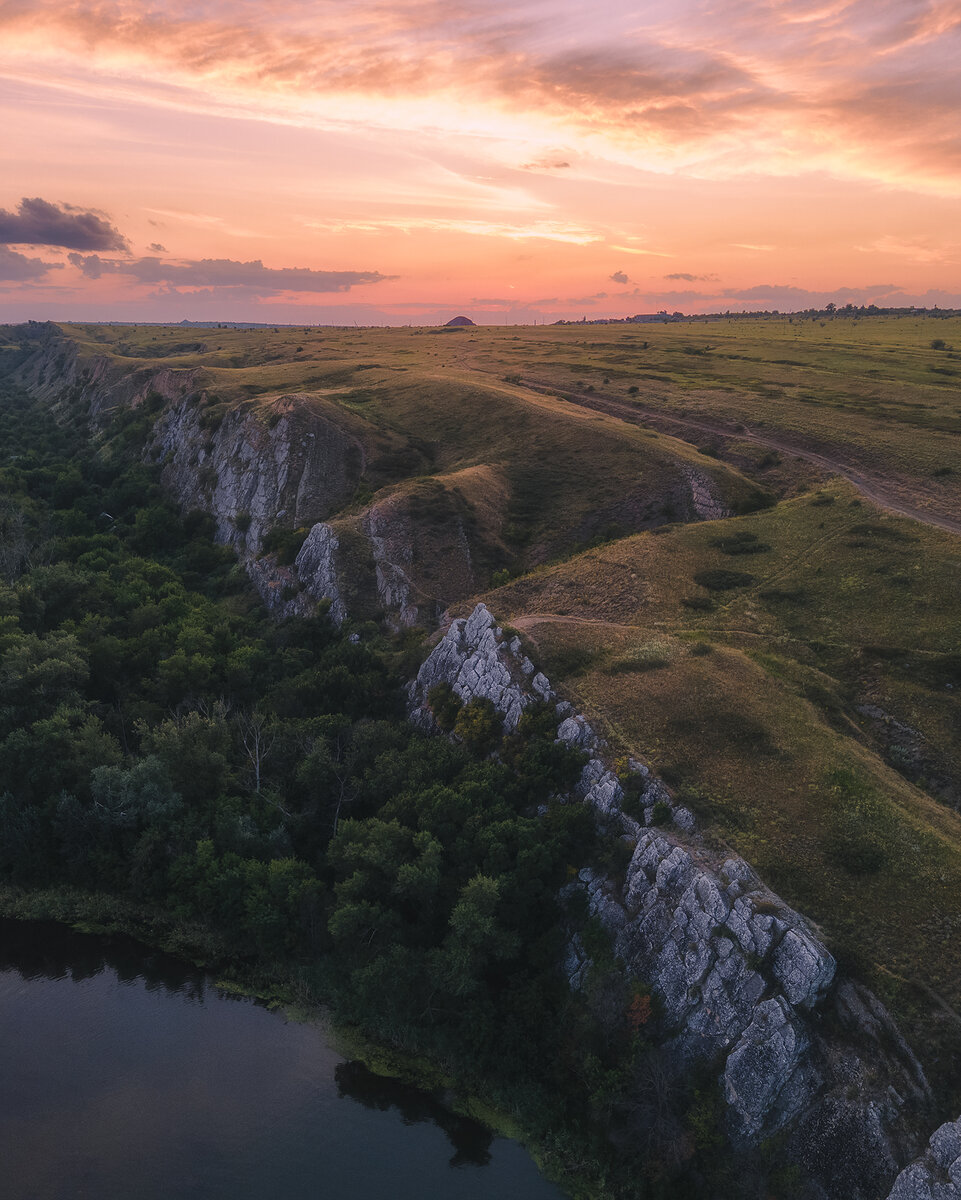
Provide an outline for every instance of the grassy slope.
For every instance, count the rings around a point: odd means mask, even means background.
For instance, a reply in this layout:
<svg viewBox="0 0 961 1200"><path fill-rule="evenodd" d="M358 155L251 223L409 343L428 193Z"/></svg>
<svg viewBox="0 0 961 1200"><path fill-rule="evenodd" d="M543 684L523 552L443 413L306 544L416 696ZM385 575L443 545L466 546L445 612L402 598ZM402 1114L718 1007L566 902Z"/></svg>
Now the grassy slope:
<svg viewBox="0 0 961 1200"><path fill-rule="evenodd" d="M878 469L888 478L904 480L932 510L961 508L961 456L957 434L961 429L961 320L929 317L834 319L823 322L780 317L743 321L721 319L664 325L526 328L516 342L503 330L478 339L461 358L476 368L499 372L506 364L524 378L549 383L561 392L591 386L600 394L628 400L633 385L638 404L671 414L712 419L788 435L806 446L838 448L852 465ZM931 341L944 340L945 349L932 350Z"/></svg>
<svg viewBox="0 0 961 1200"><path fill-rule="evenodd" d="M803 496L760 514L628 538L524 578L493 593L488 602L533 639L554 678L606 726L616 746L646 755L690 799L712 837L744 854L785 897L821 924L831 944L893 1002L937 1076L939 1052L957 1045L959 1020L930 997L932 987L950 1009L961 1010L961 816L883 761L873 725L857 713L868 702L912 724L941 756L944 776L961 778L961 701L954 686L959 664L950 657L961 642L961 541L909 521L884 518L861 505L848 485L834 484L817 497ZM753 575L748 585L714 592L695 583L694 574L719 568ZM711 542L748 531L770 548L757 554L727 555ZM714 611L691 610L684 601L715 601ZM847 850L869 846L867 866Z"/></svg>
<svg viewBox="0 0 961 1200"><path fill-rule="evenodd" d="M474 511L492 565L531 565L616 532L623 533L662 521L681 505L688 489L684 470L691 467L714 480L717 493L733 505L745 502L753 487L740 473L700 453L683 441L643 430L458 366L457 339L404 330L234 331L66 326L67 332L82 342L86 353L107 355L132 368L145 364L179 369L198 368L210 402L267 406L289 392L303 396L323 416L345 427L365 444L368 466L360 501L367 504L383 487L417 492L428 475L459 494ZM469 473L481 470L494 482L491 488L479 486Z"/></svg>

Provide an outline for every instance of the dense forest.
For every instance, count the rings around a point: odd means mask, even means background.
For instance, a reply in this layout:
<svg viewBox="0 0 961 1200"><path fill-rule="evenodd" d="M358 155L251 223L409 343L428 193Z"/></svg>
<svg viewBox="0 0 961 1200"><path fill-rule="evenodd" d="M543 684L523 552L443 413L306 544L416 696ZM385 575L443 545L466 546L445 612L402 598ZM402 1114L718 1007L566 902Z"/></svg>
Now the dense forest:
<svg viewBox="0 0 961 1200"><path fill-rule="evenodd" d="M333 626L321 604L314 618L270 621L230 552L215 544L209 517L175 510L141 453L153 416L144 410L121 412L106 432L93 436L79 416L55 414L7 386L0 396L0 861L7 911L24 897L57 896L56 912L83 918L86 901L110 899L141 934L175 939L246 979L274 980L400 1052L428 1056L463 1088L482 1093L519 1121L550 1169L570 1185L589 1176L593 1195L701 1194L704 1162L719 1184L714 1101L696 1090L665 1097L648 1035L652 1000L610 968L610 950L583 913L559 900L563 886L590 855L617 856L618 846L598 839L588 810L556 799L580 773L581 757L555 740L557 717L551 708L529 709L515 734L504 738L488 704L461 705L450 693L433 697L439 720L455 737L426 737L407 722L402 687L421 657L418 634L391 639L376 624ZM595 985L572 997L559 966L571 924L580 929L598 964ZM608 1129L639 1127L649 1132L629 1153L612 1151ZM637 1072L650 1073L651 1112L637 1112ZM621 1111L628 1090L634 1092L633 1112Z"/></svg>

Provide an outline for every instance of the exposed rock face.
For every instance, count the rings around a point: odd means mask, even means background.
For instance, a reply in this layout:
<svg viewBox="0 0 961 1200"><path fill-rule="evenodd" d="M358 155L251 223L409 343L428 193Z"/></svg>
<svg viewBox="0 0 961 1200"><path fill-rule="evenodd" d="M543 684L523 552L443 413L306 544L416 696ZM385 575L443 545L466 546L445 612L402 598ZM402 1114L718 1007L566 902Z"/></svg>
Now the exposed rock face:
<svg viewBox="0 0 961 1200"><path fill-rule="evenodd" d="M327 598L331 601L330 615L339 626L347 614L340 590L336 566L336 554L339 548L339 542L332 528L325 523L317 523L312 527L295 560L295 568L300 581L306 592L316 600Z"/></svg>
<svg viewBox="0 0 961 1200"><path fill-rule="evenodd" d="M28 331L37 348L19 369L19 382L37 397L86 405L95 422L120 407L134 407L157 397L164 403L147 445L147 456L164 462L162 481L185 510L200 509L215 517L217 540L233 547L271 613L279 618L310 613L319 599L330 598L332 618L339 623L347 613L335 570L338 541L330 527L319 521L351 497L364 466L364 450L356 438L313 406L310 396L298 393L276 399L268 406L236 406L218 421L209 417L201 372L153 365L129 369L106 356L81 358L78 345L52 324ZM262 553L263 539L273 526L313 526L292 568Z"/></svg>
<svg viewBox="0 0 961 1200"><path fill-rule="evenodd" d="M889 1200L961 1200L961 1119L941 1125L931 1137L925 1154L906 1168L898 1177L889 1196Z"/></svg>
<svg viewBox="0 0 961 1200"><path fill-rule="evenodd" d="M765 888L742 859L729 859L717 870L700 861L670 834L641 830L622 888L586 868L579 875L590 896L590 909L612 936L615 951L635 977L652 983L662 1003L675 1057L686 1062L724 1060L722 1080L730 1135L739 1144L753 1144L781 1128L794 1116L808 1089L804 1086L810 1037L803 1014L821 1003L834 977L835 961L796 914Z"/></svg>
<svg viewBox="0 0 961 1200"><path fill-rule="evenodd" d="M365 520L365 528L370 539L375 567L377 593L386 611L393 616L400 626L410 627L418 623L419 609L412 597L412 585L410 575L413 559L414 536L410 521L401 510L401 505L391 498L371 508Z"/></svg>
<svg viewBox="0 0 961 1200"><path fill-rule="evenodd" d="M448 682L463 702L486 697L504 714L505 729L511 733L516 727L524 708L533 702L534 666L527 657L519 657L520 640L505 643L485 605L479 603L468 620L455 621L421 668L409 691L414 722L428 728L435 727L426 701L430 688L441 682ZM554 697L543 676L539 676L542 699Z"/></svg>
<svg viewBox="0 0 961 1200"><path fill-rule="evenodd" d="M360 476L361 450L347 433L310 410L306 397L290 396L277 401L270 411L234 409L226 414L216 431L204 430L201 406L182 401L165 409L154 428L151 448L165 460L164 480L186 508L201 508L215 516L219 539L236 547L241 554L259 547L265 535L278 520L292 527L314 522L350 497Z"/></svg>
<svg viewBox="0 0 961 1200"><path fill-rule="evenodd" d="M279 398L270 409L236 409L227 413L215 431L204 430L202 406L183 399L166 407L154 427L150 451L165 462L163 480L185 509L196 508L212 513L217 523L217 539L234 547L270 612L278 618L308 614L319 599L330 598L332 618L340 624L346 614L335 571L336 535L318 519L341 504L353 493L362 466L363 452L350 435L312 410L308 397L297 395ZM262 556L263 539L275 524L293 528L310 523L311 530L292 568L279 565L271 555Z"/></svg>
<svg viewBox="0 0 961 1200"><path fill-rule="evenodd" d="M467 620L455 620L423 665L409 692L412 718L426 728L434 727L426 699L431 686L446 681L463 701L486 696L504 715L504 730L514 730L525 707L539 699L557 704L559 740L590 755L574 793L592 806L602 829L629 839L635 848L622 882L585 867L569 888L586 890L590 910L611 936L614 951L628 974L650 985L660 1001L664 1037L678 1071L700 1062L716 1065L729 1138L737 1147L753 1147L777 1132L820 1196L849 1200L875 1200L887 1191L901 1164L917 1151L912 1125L925 1110L930 1095L922 1070L878 999L851 981L835 981L835 961L804 919L764 886L743 858L716 859L697 839L693 814L675 804L667 788L641 762L630 763L637 782L633 803L604 758L605 745L582 715L573 713L521 651L520 639L507 640L484 605L478 605ZM576 933L568 944L564 968L572 988L582 987L592 966ZM648 828L659 804L659 816L674 828Z"/></svg>
<svg viewBox="0 0 961 1200"><path fill-rule="evenodd" d="M708 476L691 468L687 468L686 473L691 489L691 502L698 518L704 520L712 520L721 519L732 516L732 510L717 498L715 491Z"/></svg>

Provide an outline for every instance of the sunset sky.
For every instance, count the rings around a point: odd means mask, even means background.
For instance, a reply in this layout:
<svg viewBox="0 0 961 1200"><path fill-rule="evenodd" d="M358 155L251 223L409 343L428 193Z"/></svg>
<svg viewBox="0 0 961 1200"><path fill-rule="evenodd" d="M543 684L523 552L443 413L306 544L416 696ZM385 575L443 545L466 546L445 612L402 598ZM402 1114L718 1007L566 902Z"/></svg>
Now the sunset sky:
<svg viewBox="0 0 961 1200"><path fill-rule="evenodd" d="M669 310L798 309L827 302L961 306L961 0L599 0L457 0L171 1L159 4L0 0L0 319L241 320L290 322L433 323L462 312L485 324Z"/></svg>

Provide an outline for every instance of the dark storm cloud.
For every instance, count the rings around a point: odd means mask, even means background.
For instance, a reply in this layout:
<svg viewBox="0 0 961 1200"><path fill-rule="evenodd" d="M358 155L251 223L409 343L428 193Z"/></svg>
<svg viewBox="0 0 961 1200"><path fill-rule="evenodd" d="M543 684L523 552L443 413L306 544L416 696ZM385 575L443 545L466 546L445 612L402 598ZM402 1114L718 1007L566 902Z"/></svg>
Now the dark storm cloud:
<svg viewBox="0 0 961 1200"><path fill-rule="evenodd" d="M47 245L87 251L127 251L128 243L119 230L100 214L71 206L54 204L37 197L22 199L15 213L0 208L0 243Z"/></svg>

